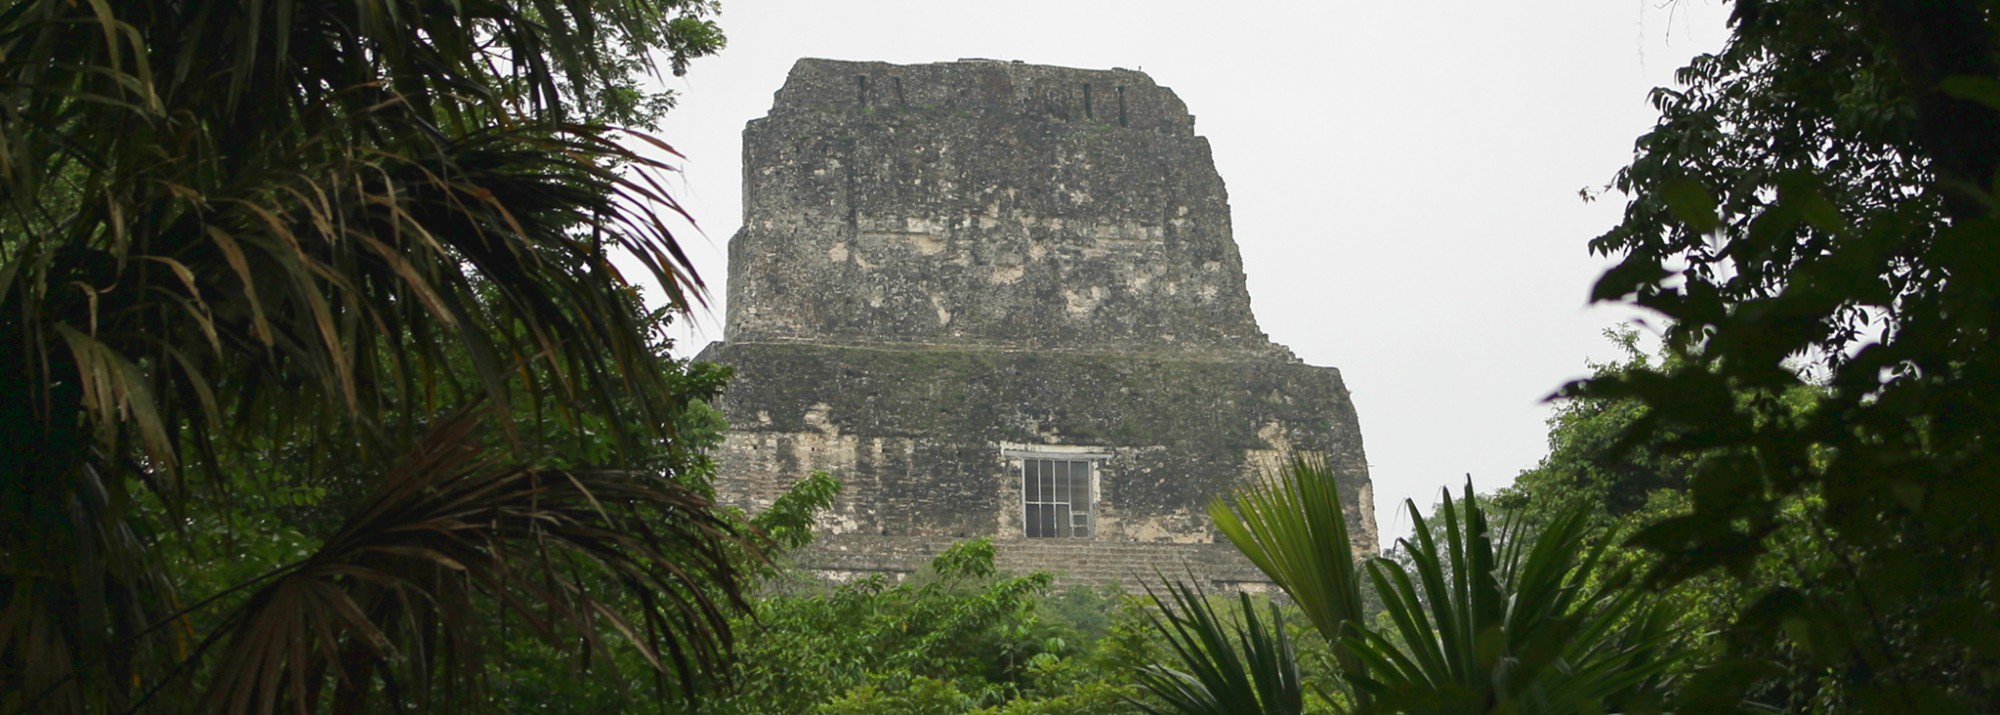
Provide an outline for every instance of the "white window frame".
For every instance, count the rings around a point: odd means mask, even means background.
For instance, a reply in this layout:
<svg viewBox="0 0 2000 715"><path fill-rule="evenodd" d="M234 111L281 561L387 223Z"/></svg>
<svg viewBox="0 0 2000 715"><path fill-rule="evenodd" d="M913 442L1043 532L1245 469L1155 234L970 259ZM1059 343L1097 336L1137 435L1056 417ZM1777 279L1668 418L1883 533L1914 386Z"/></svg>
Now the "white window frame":
<svg viewBox="0 0 2000 715"><path fill-rule="evenodd" d="M1063 445L1003 446L1003 455L1009 459L1013 486L1018 496L1016 512L1019 531L1023 538L1044 539L1092 539L1096 537L1098 523L1097 514L1101 499L1101 474L1100 463L1112 455L1101 448ZM1074 502L1058 502L1045 500L1029 501L1026 482L1028 465L1039 461L1059 461L1085 464L1087 472L1086 485L1088 503L1082 514L1085 533L1080 536L1074 534L1077 515ZM1047 507L1068 506L1071 510L1071 522L1066 528L1073 533L1065 535L1030 536L1027 513L1031 504Z"/></svg>

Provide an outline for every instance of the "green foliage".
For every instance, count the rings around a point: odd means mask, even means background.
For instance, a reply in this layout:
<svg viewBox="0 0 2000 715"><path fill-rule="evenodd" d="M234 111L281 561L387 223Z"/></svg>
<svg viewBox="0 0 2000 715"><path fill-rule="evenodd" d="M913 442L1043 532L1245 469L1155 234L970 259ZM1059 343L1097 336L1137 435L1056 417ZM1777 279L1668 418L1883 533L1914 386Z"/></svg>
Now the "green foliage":
<svg viewBox="0 0 2000 715"><path fill-rule="evenodd" d="M1138 711L1127 700L1136 693L1124 679L1127 665L1151 661L1156 645L1138 624L1143 617L1122 595L1078 589L1050 594L1050 575L1006 576L993 572L993 543L980 539L958 544L935 557L927 570L896 584L879 575L836 586L768 595L757 604L752 619L739 625L738 662L731 687L708 691L698 712L780 714L887 712L979 713L983 715L1129 715Z"/></svg>
<svg viewBox="0 0 2000 715"><path fill-rule="evenodd" d="M1587 511L1569 509L1536 534L1523 529L1524 519L1495 535L1469 482L1459 503L1446 496L1441 509L1444 539L1438 540L1413 502L1405 502L1413 520L1416 542L1400 544L1410 552L1415 574L1387 558L1369 562L1369 572L1394 627L1393 635L1372 629L1362 631L1352 648L1367 665L1353 676L1357 688L1375 697L1374 706L1390 712L1493 712L1556 713L1657 710L1663 697L1663 675L1679 655L1663 650L1669 639L1669 618L1644 604L1645 593L1619 580L1588 586L1605 548L1586 545Z"/></svg>
<svg viewBox="0 0 2000 715"><path fill-rule="evenodd" d="M913 715L958 715L971 709L977 703L974 698L963 693L951 682L917 675L902 687L890 693L884 693L874 685L862 685L834 699L817 710L821 715L871 715L877 713L909 713Z"/></svg>
<svg viewBox="0 0 2000 715"><path fill-rule="evenodd" d="M1359 601L1359 576L1343 537L1347 527L1332 475L1315 461L1301 459L1261 482L1239 489L1232 508L1220 504L1210 511L1236 518L1224 531L1308 614L1328 614L1329 623L1315 627L1334 636L1341 674L1354 690L1353 709L1360 712L1432 712L1561 713L1658 710L1664 700L1668 670L1684 654L1673 649L1669 619L1649 605L1648 594L1619 579L1593 583L1605 545L1590 547L1587 511L1576 507L1561 512L1540 532L1529 530L1525 518L1496 535L1468 482L1461 503L1445 498L1439 539L1412 502L1416 541L1400 540L1413 567L1378 557L1367 564L1369 576L1383 602L1388 627L1374 628L1360 608L1312 600ZM1272 706L1251 684L1295 683L1296 659L1274 655L1289 650L1280 623L1265 632L1242 601L1243 624L1232 633L1204 606L1183 596L1158 627L1174 645L1181 675L1143 681L1182 713L1212 712L1232 697L1236 708ZM1282 711L1297 712L1298 705L1286 699Z"/></svg>
<svg viewBox="0 0 2000 715"><path fill-rule="evenodd" d="M840 586L830 593L769 597L756 605L754 626L741 645L737 688L719 695L715 707L719 712L810 713L827 698L872 685L877 695L901 692L918 678L965 681L979 698L990 689L1018 682L1029 658L1045 650L1033 613L1035 597L1047 589L1051 579L1045 573L1016 578L992 578L991 543L978 540L957 545L935 559L930 573L912 577L913 583L891 584L878 575Z"/></svg>
<svg viewBox="0 0 2000 715"><path fill-rule="evenodd" d="M512 637L504 639L505 653L496 659L488 707L500 712L572 713L579 715L660 710L661 684L643 652L627 646L582 651L567 643L538 638L514 625ZM764 511L750 517L728 508L721 514L739 524L746 521L770 540L759 549L738 549L727 555L743 570L755 572L767 579L778 576L779 566L765 559L805 546L811 539L809 526L815 516L829 508L842 485L822 471L797 482ZM707 442L711 434L683 433L682 438L693 445ZM600 628L599 638L613 641L621 635L611 627ZM732 632L754 631L757 625L738 622L731 625ZM706 463L707 454L696 454L695 459ZM694 472L705 475L712 464Z"/></svg>
<svg viewBox="0 0 2000 715"><path fill-rule="evenodd" d="M1027 682L1022 695L1001 705L976 711L980 715L1133 715L1137 712L1130 702L1136 692L1123 676L1128 671L1111 665L1111 654L1118 647L1115 641L1101 641L1095 651L1062 656L1049 652L1038 654L1028 661Z"/></svg>
<svg viewBox="0 0 2000 715"><path fill-rule="evenodd" d="M663 55L673 76L684 76L692 59L717 53L727 45L726 36L710 17L720 13L720 4L714 0L685 0L656 4L653 18L625 25L617 32L597 34L592 51L604 64L595 81L580 89L572 82L563 87L571 101L599 122L656 131L658 119L675 106L676 96L672 89L642 88L642 79L658 79L655 55Z"/></svg>
<svg viewBox="0 0 2000 715"><path fill-rule="evenodd" d="M1522 472L1511 487L1502 490L1493 504L1507 510L1528 512L1533 519L1544 520L1562 510L1585 507L1605 526L1644 508L1653 494L1662 490L1685 490L1695 457L1665 450L1660 447L1675 438L1672 432L1633 433L1629 428L1648 412L1645 404L1632 400L1592 399L1564 399L1557 402L1548 423L1548 452L1533 469ZM1627 354L1622 362L1592 365L1594 378L1609 379L1631 372L1652 369L1656 365L1638 348L1638 333L1629 328L1604 333Z"/></svg>
<svg viewBox="0 0 2000 715"><path fill-rule="evenodd" d="M1592 545L1606 550L1592 585L1631 568L1646 569L1657 562L1656 556L1627 542L1650 524L1692 513L1687 481L1702 457L1698 451L1669 449L1675 438L1673 431L1635 431L1634 426L1649 410L1637 399L1580 396L1561 399L1549 424L1550 454L1489 502L1536 523L1547 523L1554 515L1572 509L1591 514L1600 529ZM1809 498L1793 497L1781 507L1768 552L1752 560L1746 579L1713 572L1692 577L1656 594L1664 609L1676 614L1672 650L1711 656L1680 661L1674 672L1681 677L1695 674L1724 646L1736 612L1751 605L1762 588L1778 586L1797 588L1814 581L1825 571L1830 555L1815 536L1808 517L1818 506ZM1636 349L1636 333L1628 331L1606 333L1628 353L1626 361L1594 366L1593 380L1615 380L1629 373L1676 364L1671 355L1657 365ZM1792 648L1768 643L1754 647L1760 658L1784 665L1781 669L1813 683L1824 678ZM1811 410L1824 390L1800 385L1781 397L1795 416ZM1759 699L1792 688L1774 683L1762 688Z"/></svg>
<svg viewBox="0 0 2000 715"><path fill-rule="evenodd" d="M2000 111L1989 90L2000 78L2000 8L1989 0L1906 3L1887 0L1762 0L1736 4L1733 40L1718 54L1696 58L1677 78L1682 87L1654 93L1662 117L1613 184L1631 196L1623 222L1592 244L1622 261L1597 284L1596 298L1629 300L1671 320L1668 343L1676 362L1587 381L1567 393L1644 405L1630 429L1635 441L1661 436L1658 454L1690 459L1687 512L1655 520L1632 540L1660 556L1651 579L1663 587L1722 570L1750 585L1747 602L1733 610L1728 654L1690 695L1727 706L1743 698L1795 711L1964 712L1991 710L2000 695L2000 462L1991 444L2000 434L2000 350L1994 339L2000 327L2000 221L1994 189L2000 162ZM1809 546L1782 583L1758 583L1755 574L1796 545ZM1803 411L1788 401L1803 388L1818 388Z"/></svg>
<svg viewBox="0 0 2000 715"><path fill-rule="evenodd" d="M597 653L609 634L633 646L649 668L683 679L718 662L729 646L725 611L744 606L735 554L752 547L691 488L703 463L673 441L691 431L718 376L661 357L655 326L610 259L628 251L665 290L670 310L685 310L700 287L659 214L680 211L654 178L668 167L634 153L591 98L619 90L637 59L661 49L679 62L720 47L704 1L560 0L533 3L13 0L0 5L0 83L10 88L0 134L0 345L0 467L0 712L245 712L468 708L479 699L498 621Z"/></svg>
<svg viewBox="0 0 2000 715"><path fill-rule="evenodd" d="M1243 623L1228 627L1198 588L1184 584L1167 584L1171 603L1148 591L1162 608L1151 624L1165 639L1173 657L1186 671L1155 665L1138 670L1139 685L1155 700L1165 703L1161 708L1139 701L1145 711L1159 715L1174 712L1196 715L1299 715L1305 706L1299 663L1277 606L1269 603L1267 619L1259 618L1248 594L1238 594L1238 610Z"/></svg>
<svg viewBox="0 0 2000 715"><path fill-rule="evenodd" d="M1235 509L1218 499L1207 510L1221 533L1292 597L1324 639L1334 644L1334 654L1344 672L1357 672L1360 663L1347 650L1345 641L1365 619L1360 580L1335 477L1321 457L1300 454L1284 469L1234 493Z"/></svg>
<svg viewBox="0 0 2000 715"><path fill-rule="evenodd" d="M763 511L752 517L751 524L768 536L779 550L794 550L806 546L813 538L812 526L816 517L830 508L843 485L826 472L814 472L809 477L794 484Z"/></svg>

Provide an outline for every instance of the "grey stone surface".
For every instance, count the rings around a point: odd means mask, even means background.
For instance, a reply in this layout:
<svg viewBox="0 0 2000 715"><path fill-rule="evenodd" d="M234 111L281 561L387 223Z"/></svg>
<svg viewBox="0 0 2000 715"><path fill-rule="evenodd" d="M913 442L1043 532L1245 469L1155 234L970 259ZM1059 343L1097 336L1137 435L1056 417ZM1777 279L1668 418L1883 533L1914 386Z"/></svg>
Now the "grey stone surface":
<svg viewBox="0 0 2000 715"><path fill-rule="evenodd" d="M1326 453L1341 476L1360 550L1375 549L1372 504L1358 423L1337 369L1304 365L1258 330L1231 230L1226 190L1184 104L1137 71L1070 69L981 60L910 66L806 59L796 65L769 114L745 129L745 227L731 240L726 337L703 354L738 370L721 404L731 423L717 490L728 500L756 509L813 469L831 470L848 486L824 525L828 541L801 560L833 573L906 572L929 558L923 550L955 538L995 535L1003 565L1056 570L1077 583L1122 579L1131 563L1190 564L1220 585L1256 580L1254 569L1219 545L1203 510L1211 498L1296 449ZM1064 543L1023 536L1019 450L1064 449L1097 455L1095 528L1090 538Z"/></svg>

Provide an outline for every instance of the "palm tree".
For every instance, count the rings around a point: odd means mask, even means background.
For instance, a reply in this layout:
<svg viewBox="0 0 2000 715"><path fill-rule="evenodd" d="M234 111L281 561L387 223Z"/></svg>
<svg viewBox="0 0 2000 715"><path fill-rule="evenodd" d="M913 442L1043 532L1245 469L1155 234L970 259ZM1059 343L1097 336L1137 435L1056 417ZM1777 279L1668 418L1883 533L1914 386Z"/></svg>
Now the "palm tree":
<svg viewBox="0 0 2000 715"><path fill-rule="evenodd" d="M1360 571L1346 535L1346 521L1333 475L1322 460L1302 456L1276 474L1234 493L1234 508L1219 499L1209 510L1220 531L1289 595L1330 645L1360 712L1435 713L1580 713L1658 709L1664 689L1664 674L1679 655L1668 651L1668 618L1645 603L1644 592L1615 575L1605 579L1599 564L1605 545L1590 546L1584 512L1566 512L1537 534L1515 525L1496 537L1469 481L1459 502L1445 494L1439 539L1414 503L1405 501L1415 527L1414 539L1397 542L1410 555L1411 568L1379 556L1366 561L1366 571L1392 625L1385 629L1371 625L1361 599ZM1145 678L1141 683L1168 703L1200 701L1163 685L1178 683L1181 690L1212 683L1281 681L1283 674L1253 672L1285 667L1281 659L1224 657L1229 641L1219 622L1181 599L1178 610L1198 617L1169 616L1170 627L1155 628L1171 642L1200 645L1175 650L1185 669L1195 674L1236 666L1254 671L1228 677ZM1241 645L1280 637L1276 635L1238 635ZM1207 712L1186 706L1180 712Z"/></svg>
<svg viewBox="0 0 2000 715"><path fill-rule="evenodd" d="M1620 572L1606 576L1598 566L1609 542L1588 540L1586 511L1569 509L1536 533L1529 533L1518 518L1496 536L1468 480L1459 502L1443 494L1441 541L1411 500L1404 503L1412 518L1415 541L1399 540L1415 571L1381 557L1367 563L1369 576L1394 627L1387 632L1370 628L1344 640L1364 664L1362 671L1348 673L1348 680L1384 711L1462 713L1470 712L1571 713L1649 711L1662 707L1664 674L1679 656L1667 651L1671 618L1646 604L1647 592Z"/></svg>
<svg viewBox="0 0 2000 715"><path fill-rule="evenodd" d="M533 631L622 632L657 667L687 678L727 650L726 609L742 604L734 533L699 496L656 476L615 469L546 470L518 462L525 444L511 416L552 405L575 425L605 423L628 455L667 439L688 395L654 350L633 289L610 259L615 250L635 256L677 310L699 297L700 285L662 217L681 212L654 177L667 167L631 147L658 141L587 121L637 58L664 50L675 65L719 47L706 0L132 0L13 0L0 8L0 372L0 712L128 712L207 698L205 710L307 712L328 701L344 710L443 694L436 707L464 704L481 665L477 608L503 608ZM324 484L338 476L353 494L314 553L192 603L177 591L157 546L200 511L272 484Z"/></svg>
<svg viewBox="0 0 2000 715"><path fill-rule="evenodd" d="M1267 617L1260 620L1247 592L1238 594L1237 610L1241 624L1225 626L1227 615L1219 612L1200 588L1183 583L1166 583L1169 601L1148 589L1149 596L1160 605L1159 615L1148 614L1153 631L1163 636L1172 654L1185 670L1155 664L1142 668L1136 675L1141 688L1165 706L1135 699L1134 704L1152 715L1183 713L1189 715L1298 715L1304 709L1304 690L1297 657L1277 603L1267 603Z"/></svg>

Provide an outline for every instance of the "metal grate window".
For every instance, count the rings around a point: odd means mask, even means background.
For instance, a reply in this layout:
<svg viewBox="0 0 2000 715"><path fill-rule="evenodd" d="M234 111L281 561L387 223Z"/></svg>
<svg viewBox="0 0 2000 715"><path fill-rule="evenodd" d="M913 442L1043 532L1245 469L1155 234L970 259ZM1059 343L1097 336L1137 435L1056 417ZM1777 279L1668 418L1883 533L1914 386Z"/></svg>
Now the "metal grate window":
<svg viewBox="0 0 2000 715"><path fill-rule="evenodd" d="M1092 482L1093 461L1073 460L1028 458L1022 460L1022 474L1025 536L1032 538L1087 537L1091 534Z"/></svg>

